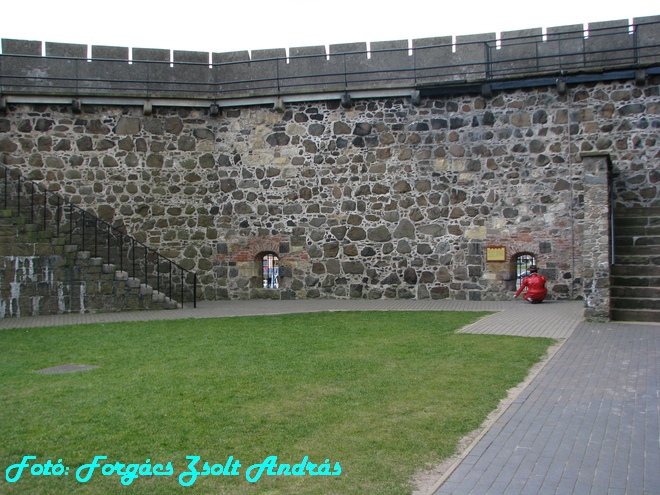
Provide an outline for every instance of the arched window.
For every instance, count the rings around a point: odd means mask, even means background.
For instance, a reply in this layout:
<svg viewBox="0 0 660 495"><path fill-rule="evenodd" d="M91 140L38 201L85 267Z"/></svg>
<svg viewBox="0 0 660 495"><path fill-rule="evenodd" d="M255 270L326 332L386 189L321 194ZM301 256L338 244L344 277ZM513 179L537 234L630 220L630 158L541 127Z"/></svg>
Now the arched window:
<svg viewBox="0 0 660 495"><path fill-rule="evenodd" d="M262 260L262 288L276 289L279 288L279 260L277 256L271 253L263 255Z"/></svg>
<svg viewBox="0 0 660 495"><path fill-rule="evenodd" d="M519 253L514 256L513 263L515 267L516 283L516 291L520 286L523 279L530 274L529 269L530 265L536 265L536 260L533 254L529 253Z"/></svg>

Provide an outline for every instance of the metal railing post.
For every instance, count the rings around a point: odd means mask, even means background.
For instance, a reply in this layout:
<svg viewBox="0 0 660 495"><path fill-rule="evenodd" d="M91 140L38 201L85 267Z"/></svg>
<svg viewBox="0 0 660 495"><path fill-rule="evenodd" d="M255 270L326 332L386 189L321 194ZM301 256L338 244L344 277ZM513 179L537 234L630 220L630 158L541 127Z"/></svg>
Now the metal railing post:
<svg viewBox="0 0 660 495"><path fill-rule="evenodd" d="M61 212L61 203L60 201L61 199L58 195L57 198L56 219L56 235L59 239L60 232Z"/></svg>
<svg viewBox="0 0 660 495"><path fill-rule="evenodd" d="M9 171L8 169L4 169L4 208L6 211L8 204L8 177Z"/></svg>
<svg viewBox="0 0 660 495"><path fill-rule="evenodd" d="M82 209L81 212L81 216L80 214L81 224L81 237L82 251L85 251L85 224L86 222L85 213Z"/></svg>
<svg viewBox="0 0 660 495"><path fill-rule="evenodd" d="M169 294L169 298L172 299L172 277L173 263L170 259L169 279L169 288L168 292Z"/></svg>
<svg viewBox="0 0 660 495"><path fill-rule="evenodd" d="M47 219L48 199L48 190L44 190L44 203L43 224L43 229L46 230L47 228Z"/></svg>
<svg viewBox="0 0 660 495"><path fill-rule="evenodd" d="M118 250L119 255L119 259L120 271L123 271L123 233L120 231L118 231L119 235Z"/></svg>
<svg viewBox="0 0 660 495"><path fill-rule="evenodd" d="M21 214L21 181L20 183L21 176L19 175L17 182L17 215L20 216Z"/></svg>
<svg viewBox="0 0 660 495"><path fill-rule="evenodd" d="M135 255L135 239L131 237L131 248L132 268L132 277L135 278L136 269L135 268L135 260L136 256Z"/></svg>
<svg viewBox="0 0 660 495"><path fill-rule="evenodd" d="M157 252L156 255L156 283L157 285L156 289L160 294L160 268L159 270L160 264L160 256Z"/></svg>
<svg viewBox="0 0 660 495"><path fill-rule="evenodd" d="M97 258L98 252L98 218L94 216L94 257Z"/></svg>
<svg viewBox="0 0 660 495"><path fill-rule="evenodd" d="M71 245L73 244L72 239L73 241L73 203L69 203L70 207L70 220L69 218L70 223L69 230L70 228L70 233L69 240L70 240L69 244Z"/></svg>
<svg viewBox="0 0 660 495"><path fill-rule="evenodd" d="M31 197L30 216L30 224L34 224L34 190L35 188L34 183L31 183Z"/></svg>
<svg viewBox="0 0 660 495"><path fill-rule="evenodd" d="M491 48L488 43L489 42L484 42L485 56L485 64L484 71L486 80L490 80L492 77L492 59Z"/></svg>

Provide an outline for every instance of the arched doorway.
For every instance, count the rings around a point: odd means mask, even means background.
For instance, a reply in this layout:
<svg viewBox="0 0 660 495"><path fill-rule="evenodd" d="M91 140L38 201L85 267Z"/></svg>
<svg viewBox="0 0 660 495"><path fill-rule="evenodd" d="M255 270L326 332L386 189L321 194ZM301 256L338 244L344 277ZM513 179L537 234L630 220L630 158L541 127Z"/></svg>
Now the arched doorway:
<svg viewBox="0 0 660 495"><path fill-rule="evenodd" d="M529 267L537 264L535 256L531 253L518 253L512 257L512 266L515 270L516 290L519 289L523 279L530 274Z"/></svg>

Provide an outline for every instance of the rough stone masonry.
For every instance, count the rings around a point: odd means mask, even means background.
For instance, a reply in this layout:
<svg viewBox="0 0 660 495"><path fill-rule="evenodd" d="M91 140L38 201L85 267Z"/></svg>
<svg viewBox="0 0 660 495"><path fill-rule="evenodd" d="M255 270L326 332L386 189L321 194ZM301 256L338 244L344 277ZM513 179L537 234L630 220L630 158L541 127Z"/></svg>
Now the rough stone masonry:
<svg viewBox="0 0 660 495"><path fill-rule="evenodd" d="M68 107L13 104L0 119L0 155L5 164L19 170L115 225L124 225L129 234L198 273L202 298L442 298L494 300L511 298L512 261L519 252L536 255L541 272L548 277L550 299L583 298L585 277L582 254L584 225L595 220L585 216L584 153L600 153L612 159L616 205L658 205L660 102L658 79L656 75L643 87L631 81L573 86L562 96L552 87L501 92L488 99L480 96L448 96L424 99L417 107L405 98L356 100L348 110L335 101L289 104L281 111L257 106L229 108L212 117L207 109L159 108L147 117L140 107L86 106L75 116ZM278 289L262 289L261 256L271 253L279 258L281 279ZM486 247L505 246L505 262L487 262Z"/></svg>

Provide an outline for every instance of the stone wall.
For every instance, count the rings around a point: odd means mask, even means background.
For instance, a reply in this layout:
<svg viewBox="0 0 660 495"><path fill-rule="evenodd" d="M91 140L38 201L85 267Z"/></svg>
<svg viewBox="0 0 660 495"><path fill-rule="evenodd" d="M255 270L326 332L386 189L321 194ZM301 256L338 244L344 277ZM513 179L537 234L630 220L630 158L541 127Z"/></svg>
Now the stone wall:
<svg viewBox="0 0 660 495"><path fill-rule="evenodd" d="M549 278L549 297L559 299L583 297L584 264L585 189L582 153L597 152L611 156L616 204L658 206L660 98L657 75L641 86L629 80L570 87L562 96L552 87L499 92L488 98L465 95L425 98L416 106L404 98L356 99L348 109L333 100L285 105L283 111L257 106L229 108L212 117L205 109L160 107L147 117L140 107L84 106L78 115L68 107L10 104L0 120L0 156L2 161L117 225L124 224L128 233L198 273L202 298L305 298L316 297L504 299L511 297L511 259L517 253L528 252L537 256L541 272ZM259 257L267 252L279 255L282 281L278 290L261 289ZM505 262L486 262L486 247L505 246Z"/></svg>
<svg viewBox="0 0 660 495"><path fill-rule="evenodd" d="M612 260L612 241L613 237L612 208L610 204L611 192L611 184L609 179L612 166L609 155L590 152L582 155L584 167L584 200L583 263L585 310L584 316L591 319L608 320L610 316L610 280Z"/></svg>
<svg viewBox="0 0 660 495"><path fill-rule="evenodd" d="M448 36L411 40L372 41L368 46L366 40L326 46L291 47L287 52L284 47L264 50L217 53L182 51L165 47L153 48L94 46L46 42L43 47L40 41L3 39L0 60L0 93L10 100L17 95L60 96L87 104L89 97L178 98L203 100L206 107L215 101L224 106L223 99L251 96L280 96L320 92L340 92L392 88L409 90L432 85L495 82L505 79L600 72L604 69L638 69L659 64L660 16L633 19L631 23L626 19L575 25L526 29L501 33L499 37L493 32L452 37Z"/></svg>

